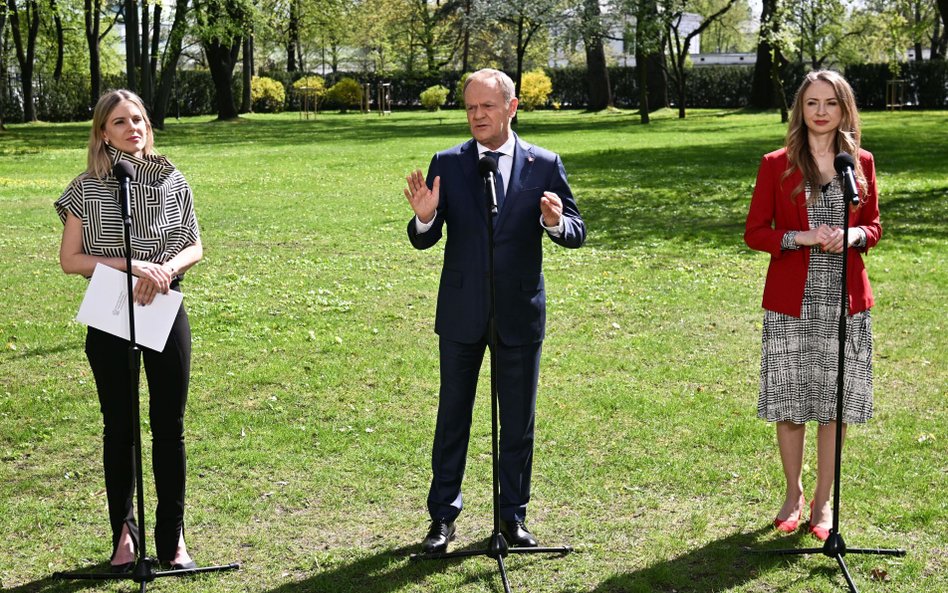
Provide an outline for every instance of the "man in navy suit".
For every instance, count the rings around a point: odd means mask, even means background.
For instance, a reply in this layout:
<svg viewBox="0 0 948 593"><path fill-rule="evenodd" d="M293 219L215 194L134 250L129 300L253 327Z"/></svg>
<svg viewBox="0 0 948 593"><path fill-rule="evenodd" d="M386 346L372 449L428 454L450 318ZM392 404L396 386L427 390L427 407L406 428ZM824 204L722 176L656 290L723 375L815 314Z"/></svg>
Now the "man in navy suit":
<svg viewBox="0 0 948 593"><path fill-rule="evenodd" d="M498 160L497 189L498 212L493 219L497 343L495 353L500 417L499 464L501 529L511 546L537 546L537 542L524 523L530 494L536 398L541 348L545 330L545 293L542 269L542 239L545 234L562 247L579 248L585 240L586 230L566 178L564 167L558 155L523 141L509 127L518 107L513 81L501 71L486 69L473 73L464 84L464 102L473 139L434 155L425 178L419 169L407 176L408 189L403 190L415 214L408 226L409 239L416 249L427 249L439 241L446 226L447 234L434 329L439 336L440 382L438 417L432 453L433 476L427 502L432 524L421 546L426 553L444 552L455 533L455 520L462 508L461 484L464 472L477 379L488 342L489 291L488 266L488 212L478 160L486 154Z"/></svg>

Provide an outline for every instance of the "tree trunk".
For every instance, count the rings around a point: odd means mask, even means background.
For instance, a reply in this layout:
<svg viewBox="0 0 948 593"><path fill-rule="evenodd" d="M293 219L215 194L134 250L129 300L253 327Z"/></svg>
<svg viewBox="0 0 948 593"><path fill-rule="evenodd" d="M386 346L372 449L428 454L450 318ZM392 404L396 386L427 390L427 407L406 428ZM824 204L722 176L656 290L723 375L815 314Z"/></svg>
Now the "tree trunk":
<svg viewBox="0 0 948 593"><path fill-rule="evenodd" d="M242 59L242 90L241 113L248 113L252 111L252 98L251 87L254 68L253 61L253 34L249 32L243 40Z"/></svg>
<svg viewBox="0 0 948 593"><path fill-rule="evenodd" d="M602 32L600 20L601 10L598 0L584 0L583 24L585 49L587 69L587 79L589 102L587 107L589 111L597 111L611 107L613 102L602 36Z"/></svg>
<svg viewBox="0 0 948 593"><path fill-rule="evenodd" d="M469 66L470 42L470 26L467 18L470 15L472 7L472 0L465 0L464 5L464 18L461 25L463 29L462 58L461 63L461 70L462 74L468 72Z"/></svg>
<svg viewBox="0 0 948 593"><path fill-rule="evenodd" d="M57 54L53 77L57 82L61 79L63 70L64 54L64 35L61 15L55 0L50 0L50 6L53 16L56 34Z"/></svg>
<svg viewBox="0 0 948 593"><path fill-rule="evenodd" d="M779 105L781 114L781 123L788 123L788 108L784 86L782 77L780 73L780 69L784 61L779 51L775 49L771 61L771 80L777 95L777 104Z"/></svg>
<svg viewBox="0 0 948 593"><path fill-rule="evenodd" d="M640 122L647 125L650 121L649 114L648 93L648 63L643 52L636 49L635 55L636 63L635 69L639 96L639 108Z"/></svg>
<svg viewBox="0 0 948 593"><path fill-rule="evenodd" d="M84 0L84 18L85 24L84 31L89 51L90 93L89 107L92 108L96 104L101 93L101 69L100 46L100 27L101 19L100 4L101 0Z"/></svg>
<svg viewBox="0 0 948 593"><path fill-rule="evenodd" d="M153 88L150 67L150 50L151 46L150 41L150 19L148 1L142 2L141 13L141 26L140 55L139 62L141 82L140 85L140 96L147 108L153 104Z"/></svg>
<svg viewBox="0 0 948 593"><path fill-rule="evenodd" d="M127 89L137 93L139 89L137 73L137 61L139 53L138 44L138 17L136 0L124 0L125 31L126 35L126 67Z"/></svg>
<svg viewBox="0 0 948 593"><path fill-rule="evenodd" d="M653 53L650 53L645 56L645 60L648 65L647 73L648 77L649 110L653 111L667 107L669 105L668 96L668 84L665 57L665 52L660 50Z"/></svg>
<svg viewBox="0 0 948 593"><path fill-rule="evenodd" d="M6 17L7 12L5 7L0 4L0 131L5 131L3 113L4 97L6 97L6 77L3 73L7 73L5 55L3 44L3 32L5 31Z"/></svg>
<svg viewBox="0 0 948 593"><path fill-rule="evenodd" d="M297 46L299 43L299 31L300 27L299 18L299 4L298 0L291 0L290 5L290 11L287 36L286 52L287 54L287 72L296 72L299 68L296 61L297 55Z"/></svg>
<svg viewBox="0 0 948 593"><path fill-rule="evenodd" d="M168 39L162 59L161 70L155 98L152 117L151 116L153 126L159 129L163 129L168 106L173 87L177 64L181 53L183 39L187 30L186 18L189 0L176 0L175 12L172 24L168 34Z"/></svg>
<svg viewBox="0 0 948 593"><path fill-rule="evenodd" d="M296 61L296 54L295 47L292 41L288 41L286 45L287 66L286 68L287 72L293 72L297 70Z"/></svg>
<svg viewBox="0 0 948 593"><path fill-rule="evenodd" d="M664 33L658 25L659 21L657 0L640 0L636 7L636 19L635 44L636 66L639 70L640 112L644 110L646 114L668 105L666 69L664 47ZM643 119L643 123L648 123L647 114ZM646 93L643 100L642 93Z"/></svg>
<svg viewBox="0 0 948 593"><path fill-rule="evenodd" d="M33 74L35 62L35 47L40 23L38 3L34 0L29 0L26 4L26 19L28 28L25 48L20 23L20 15L15 0L8 0L10 26L13 34L17 57L20 68L23 103L24 121L33 122L37 121L33 97Z"/></svg>
<svg viewBox="0 0 948 593"><path fill-rule="evenodd" d="M204 47L215 88L218 113L218 120L230 120L238 117L232 86L233 71L240 46L242 40L238 38L231 46L222 45L217 39L205 43Z"/></svg>
<svg viewBox="0 0 948 593"><path fill-rule="evenodd" d="M755 66L749 103L751 107L759 109L769 109L775 106L776 93L772 75L772 63L773 47L770 40L775 24L771 22L779 0L763 0L760 31Z"/></svg>
<svg viewBox="0 0 948 593"><path fill-rule="evenodd" d="M162 2L155 2L153 16L153 30L151 38L151 42L150 59L148 64L149 72L153 88L157 79L159 51L159 45L161 29Z"/></svg>
<svg viewBox="0 0 948 593"><path fill-rule="evenodd" d="M948 0L937 0L938 9L941 16L942 30L941 41L938 45L938 57L945 59L948 54ZM932 59L936 58L933 51Z"/></svg>
<svg viewBox="0 0 948 593"><path fill-rule="evenodd" d="M686 119L686 84L684 68L684 64L680 64L680 70L677 77L678 113L678 119Z"/></svg>

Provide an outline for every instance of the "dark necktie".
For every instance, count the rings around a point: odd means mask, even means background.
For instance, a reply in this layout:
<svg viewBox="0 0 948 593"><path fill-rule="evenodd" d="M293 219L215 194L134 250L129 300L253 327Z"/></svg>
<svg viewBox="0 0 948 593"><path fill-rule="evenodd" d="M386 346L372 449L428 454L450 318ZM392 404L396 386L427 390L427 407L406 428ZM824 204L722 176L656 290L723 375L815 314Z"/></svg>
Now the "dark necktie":
<svg viewBox="0 0 948 593"><path fill-rule="evenodd" d="M493 151L488 151L483 154L496 160L498 164L498 171L494 176L495 188L497 200L498 212L502 207L505 199L504 182L499 166L500 160L502 153Z"/></svg>

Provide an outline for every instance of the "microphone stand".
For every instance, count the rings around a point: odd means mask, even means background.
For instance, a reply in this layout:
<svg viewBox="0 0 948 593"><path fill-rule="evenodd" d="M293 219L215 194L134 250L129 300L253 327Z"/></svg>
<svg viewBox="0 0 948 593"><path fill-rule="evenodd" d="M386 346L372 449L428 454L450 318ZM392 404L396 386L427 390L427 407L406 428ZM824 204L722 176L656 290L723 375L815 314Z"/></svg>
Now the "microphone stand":
<svg viewBox="0 0 948 593"><path fill-rule="evenodd" d="M859 593L850 574L844 558L847 554L860 554L894 556L906 556L905 549L848 548L842 537L839 524L841 469L841 453L842 449L845 353L847 322L849 308L848 303L847 270L849 243L849 220L850 206L857 206L860 198L843 178L844 193L843 240L841 283L841 302L838 335L839 348L838 359L836 417L833 510L833 524L828 538L820 548L765 550L760 553L780 555L805 555L821 553L830 558L836 559L851 593Z"/></svg>
<svg viewBox="0 0 948 593"><path fill-rule="evenodd" d="M136 342L133 287L131 236L132 219L130 181L127 174L119 180L119 199L122 210L126 267L126 286L129 329L128 367L130 373L129 396L134 402L132 409L132 441L133 452L132 463L136 476L136 494L139 523L139 542L134 570L126 573L103 573L57 572L51 576L56 579L92 580L130 580L140 584L140 593L145 593L148 583L160 577L181 576L200 573L239 569L240 563L233 563L225 565L161 571L156 570L158 560L147 555L143 485L139 389L140 381L141 351Z"/></svg>
<svg viewBox="0 0 948 593"><path fill-rule="evenodd" d="M491 447L492 454L493 508L493 530L486 549L470 550L414 555L410 558L424 560L458 558L476 556L487 556L496 560L502 581L505 593L512 593L507 575L504 559L508 554L568 554L573 550L571 546L553 547L510 547L500 529L499 500L500 495L498 437L498 413L497 358L495 349L498 343L498 335L496 325L496 309L494 259L494 216L497 212L496 195L493 173L485 177L485 195L487 199L488 251L489 305L488 332L488 341L490 353L490 375L492 438Z"/></svg>

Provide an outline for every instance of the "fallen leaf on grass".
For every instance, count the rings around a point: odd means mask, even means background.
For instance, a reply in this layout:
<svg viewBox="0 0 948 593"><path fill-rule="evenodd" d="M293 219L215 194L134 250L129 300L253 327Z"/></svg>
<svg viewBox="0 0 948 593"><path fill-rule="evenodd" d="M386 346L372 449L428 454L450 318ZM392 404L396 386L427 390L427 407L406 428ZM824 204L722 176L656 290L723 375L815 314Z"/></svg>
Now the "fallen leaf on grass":
<svg viewBox="0 0 948 593"><path fill-rule="evenodd" d="M888 582L891 580L886 570L879 568L873 568L871 571L871 579L877 581L884 582Z"/></svg>

